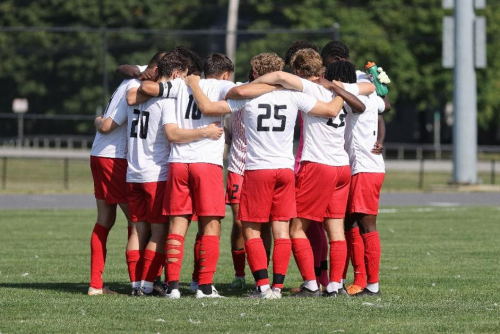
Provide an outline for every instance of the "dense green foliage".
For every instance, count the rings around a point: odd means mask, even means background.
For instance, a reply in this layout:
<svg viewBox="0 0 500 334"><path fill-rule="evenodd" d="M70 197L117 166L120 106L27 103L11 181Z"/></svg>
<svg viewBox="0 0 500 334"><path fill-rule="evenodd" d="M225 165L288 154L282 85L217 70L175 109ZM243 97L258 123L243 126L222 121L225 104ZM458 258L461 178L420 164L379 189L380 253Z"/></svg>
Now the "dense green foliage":
<svg viewBox="0 0 500 334"><path fill-rule="evenodd" d="M308 29L331 28L335 22L340 25L340 39L350 46L352 61L361 69L368 60L374 60L386 69L393 82L390 86L390 98L396 109L392 117L406 111L431 113L435 110L443 110L445 104L452 100L452 70L441 68L442 17L453 13L442 9L440 0L388 0L366 1L312 0L240 0L239 30L279 28L303 28ZM10 112L12 99L16 97L28 97L32 113L71 114L93 114L106 103L103 97L103 34L99 32L0 32L0 84L4 92L0 97L0 112ZM173 1L169 0L127 1L102 0L98 1L59 0L23 1L5 0L0 3L0 25L6 27L18 26L37 27L70 27L160 29L225 29L228 0L209 2L198 0ZM224 36L219 34L205 34L193 35L120 32L109 32L106 58L109 80L108 97L120 80L112 72L121 63L144 64L157 49L168 49L179 44L190 46L204 56L212 52L224 52ZM495 131L500 124L500 80L496 74L500 71L500 4L489 0L487 9L476 13L487 17L488 33L488 70L478 70L478 118L481 129ZM236 79L244 81L250 58L259 52L274 51L282 55L292 40L307 39L322 47L334 34L267 34L239 35ZM89 131L88 127L79 127L80 132Z"/></svg>
<svg viewBox="0 0 500 334"><path fill-rule="evenodd" d="M95 217L94 210L1 210L0 223L3 232L0 236L0 333L115 333L119 332L142 333L270 333L433 333L448 332L459 333L498 332L500 326L498 289L496 282L500 268L497 260L500 247L492 231L497 229L497 208L388 208L381 210L378 223L382 244L381 298L250 300L228 292L227 287L233 276L229 243L230 216L223 221L220 259L215 284L227 298L222 300L197 300L187 291L192 265L192 247L195 235L194 225L188 232L181 289L185 296L179 300L103 296L89 297L85 295L89 277L89 241ZM124 254L126 230L122 214L108 239L105 281L112 288L125 294L128 290L127 275ZM300 285L301 278L292 258L285 283L287 289ZM247 292L252 289L252 280L247 268ZM474 221L474 233L470 232Z"/></svg>

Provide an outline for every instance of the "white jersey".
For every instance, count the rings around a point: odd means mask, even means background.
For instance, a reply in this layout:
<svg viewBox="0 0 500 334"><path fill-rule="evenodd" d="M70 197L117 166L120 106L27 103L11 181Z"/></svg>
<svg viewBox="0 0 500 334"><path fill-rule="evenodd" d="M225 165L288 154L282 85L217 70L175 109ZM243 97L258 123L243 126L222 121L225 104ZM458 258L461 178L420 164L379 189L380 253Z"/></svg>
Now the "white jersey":
<svg viewBox="0 0 500 334"><path fill-rule="evenodd" d="M126 125L122 125L112 132L108 134L102 134L97 132L92 146L91 153L92 156L111 158L126 158L127 150L127 129ZM108 118L110 114L114 113L120 104L120 101L126 99L126 90L128 83L132 80L128 79L129 80L123 80L121 83L112 95L104 113L102 118ZM137 66L142 73L148 66Z"/></svg>
<svg viewBox="0 0 500 334"><path fill-rule="evenodd" d="M344 166L349 165L349 158L344 148L344 140L346 111L344 107L335 118L318 117L305 113L302 114L303 124L303 147L301 161L309 161L334 166ZM301 79L303 86L303 92L321 101L328 103L336 96L332 91L328 90L321 86L308 80Z"/></svg>
<svg viewBox="0 0 500 334"><path fill-rule="evenodd" d="M370 153L377 139L378 129L378 117L379 109L384 102L377 96L368 96L370 97L362 96L357 97L365 104L366 108L364 112L360 114L354 114L350 111L347 118L345 134L346 138L345 148L349 156L351 171L352 175L362 172L377 173L385 173L385 166L383 156Z"/></svg>
<svg viewBox="0 0 500 334"><path fill-rule="evenodd" d="M231 138L232 136L231 144L230 153L229 151L228 171L241 175L244 175L245 166L246 158L246 145L245 128L243 118L243 110L241 110L231 114ZM242 83L237 83L238 85Z"/></svg>
<svg viewBox="0 0 500 334"><path fill-rule="evenodd" d="M282 90L268 93L253 99L247 100L227 100L232 113L244 109L243 117L244 121L247 146L246 165L245 170L274 169L278 169L289 168L293 170L294 163L293 148L293 134L298 112L300 110L306 114L317 104L317 99L303 93L289 90Z"/></svg>
<svg viewBox="0 0 500 334"><path fill-rule="evenodd" d="M128 120L127 126L128 146L129 147L127 155L128 166L127 171L127 182L136 183L140 183L164 181L167 179L168 169L169 144L163 129L164 121L168 112L174 112L175 104L173 100L159 97L154 97L138 105L128 106L125 108L118 108L118 112L109 116L118 124L123 124ZM134 80L129 83L127 90L132 88L139 87L140 83L138 80ZM126 100L120 102L126 104Z"/></svg>
<svg viewBox="0 0 500 334"><path fill-rule="evenodd" d="M191 89L187 87L183 80L179 78L169 82L163 83L163 88L159 88L163 97L176 98L176 108L175 110L176 122L180 128L187 129L194 129L203 128L214 122L219 122L223 125L223 116L205 116L199 110L193 97ZM186 143L172 143L169 162L192 163L209 163L222 166L223 162L224 144L225 140L224 135L217 140L206 138ZM231 81L211 79L202 79L199 83L202 90L212 102L224 100L227 93L235 84ZM176 123L170 120L166 123Z"/></svg>

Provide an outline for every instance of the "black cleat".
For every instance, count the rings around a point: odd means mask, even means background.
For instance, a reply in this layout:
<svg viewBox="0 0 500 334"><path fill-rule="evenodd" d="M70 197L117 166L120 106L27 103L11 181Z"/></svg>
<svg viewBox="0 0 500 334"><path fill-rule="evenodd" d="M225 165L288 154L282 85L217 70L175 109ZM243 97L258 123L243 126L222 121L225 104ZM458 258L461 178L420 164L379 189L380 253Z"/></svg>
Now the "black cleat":
<svg viewBox="0 0 500 334"><path fill-rule="evenodd" d="M139 289L132 288L130 293L129 296L132 297L136 297L137 295L137 293Z"/></svg>
<svg viewBox="0 0 500 334"><path fill-rule="evenodd" d="M136 296L141 297L163 297L165 296L165 292L164 291L160 285L156 285L155 287L154 285L152 292L150 293L145 293L143 289L141 288L138 289L136 295Z"/></svg>
<svg viewBox="0 0 500 334"><path fill-rule="evenodd" d="M290 297L303 298L316 297L320 297L321 295L319 289L318 289L314 291L307 288L303 286L304 287L301 287L299 292L296 293L291 295Z"/></svg>
<svg viewBox="0 0 500 334"><path fill-rule="evenodd" d="M326 291L324 291L322 296L325 297L333 298L344 297L348 298L350 297L344 287L343 287L337 291L330 292Z"/></svg>
<svg viewBox="0 0 500 334"><path fill-rule="evenodd" d="M376 296L380 296L381 294L380 290L376 292L373 292L366 288L365 287L362 291L354 295L356 297Z"/></svg>

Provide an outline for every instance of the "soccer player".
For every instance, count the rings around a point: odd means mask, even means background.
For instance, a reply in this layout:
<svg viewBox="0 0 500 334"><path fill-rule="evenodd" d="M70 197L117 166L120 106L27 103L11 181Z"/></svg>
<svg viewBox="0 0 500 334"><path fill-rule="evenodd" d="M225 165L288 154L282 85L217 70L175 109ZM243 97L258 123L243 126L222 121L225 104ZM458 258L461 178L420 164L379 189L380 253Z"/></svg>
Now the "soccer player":
<svg viewBox="0 0 500 334"><path fill-rule="evenodd" d="M110 115L111 122L101 123L99 129L104 132L110 132L128 120L127 128L129 134L127 159L128 163L127 174L127 199L129 204L131 220L135 223L127 247L127 260L132 287L132 295L142 296L153 295L164 295L160 288L154 289L154 281L164 261L164 254L168 217L162 215L162 207L168 169L168 163L169 145L162 128L168 110L173 110L168 99L154 98L135 106L129 106L125 108L118 108L116 113ZM157 81L172 79L187 75L187 68L185 60L174 53L167 53L159 62L157 74ZM139 86L140 82L136 80L129 82L127 90Z"/></svg>
<svg viewBox="0 0 500 334"><path fill-rule="evenodd" d="M355 271L355 277L354 284L348 287L347 291L351 296L380 295L379 282L379 267L381 250L379 234L376 228L380 190L384 180L385 172L385 167L382 155L373 153L372 150L377 140L378 121L379 111L383 111L386 107L385 102L374 94L367 97L360 96L367 109L363 114L350 114L347 119L346 130L346 149L349 155L352 176L350 188L346 221L346 229L350 235L352 246L352 259ZM333 63L328 66L325 77L329 80L338 80L350 83L357 82L355 67L350 62L341 60ZM352 231L355 223L362 239L362 243L356 243Z"/></svg>
<svg viewBox="0 0 500 334"><path fill-rule="evenodd" d="M106 258L106 245L109 232L115 223L117 204L121 207L128 221L128 235L130 236L132 225L130 221L126 195L126 173L127 163L126 159L127 145L127 127L123 124L110 134L96 133L91 152L91 169L94 182L94 190L97 208L97 220L91 238L91 277L88 295L116 294L103 285L102 276ZM113 94L102 117L98 117L98 122L104 118L108 118L118 107L121 101L125 99L126 88L131 79L127 79L122 81ZM156 53L147 66L130 66L140 75L144 72L154 71L157 66L158 62L165 53L164 51Z"/></svg>
<svg viewBox="0 0 500 334"><path fill-rule="evenodd" d="M219 255L220 220L225 216L223 177L222 173L223 163L224 137L216 141L203 140L182 144L173 144L169 161L170 165L167 189L168 196L164 199L165 213L170 216L170 225L166 248L168 283L167 298L180 298L179 282L184 250L184 238L187 231L189 220L195 209L199 219L199 238L197 247L199 267L199 284L196 294L196 298L216 298L220 296L212 283ZM205 126L216 121L222 123L222 117L208 117L202 114L194 100L191 92L182 80L176 80L165 83L163 87L146 82L141 85L140 91L151 96L160 95L167 97L176 98L176 123L167 124L167 131L171 128L194 129ZM205 59L204 64L205 79L201 84L205 93L215 101L224 99L227 92L236 85L228 80L234 71L234 66L228 57L222 54L212 54Z"/></svg>
<svg viewBox="0 0 500 334"><path fill-rule="evenodd" d="M316 278L312 248L306 234L311 222L322 222L330 240L330 273L329 282L326 288L326 295L332 297L347 293L343 289L341 282L347 250L344 237L343 221L348 197L350 179L349 160L344 148L344 136L346 112L344 107L341 113L335 118L325 119L303 112L303 151L296 184L297 218L293 219L290 231L292 242L293 253L304 280L301 291L293 296L300 297L319 297L320 293ZM304 49L296 52L291 59L291 69L299 77L286 73L272 73L254 81L271 84L280 84L301 91L322 101L329 102L338 94L358 112L364 112L364 105L355 96L332 84L333 92L324 88L313 82L323 77L324 69L320 55L314 49ZM356 84L351 89L359 90Z"/></svg>
<svg viewBox="0 0 500 334"><path fill-rule="evenodd" d="M243 290L245 286L245 272L246 252L244 247L245 243L243 238L241 221L238 219L239 205L244 175L246 155L246 147L245 128L243 122L243 110L231 114L231 123L232 135L228 169L226 193L226 204L230 204L233 214L233 223L231 233L231 251L235 273L235 277L229 288L231 290ZM274 53L262 53L251 58L251 75L248 76L253 80L261 76L271 72L283 70L284 64L283 60ZM271 236L268 224L262 228L262 236L267 256L268 262L270 257L271 240ZM227 93L227 98L232 97L232 90Z"/></svg>
<svg viewBox="0 0 500 334"><path fill-rule="evenodd" d="M343 100L337 96L328 104L302 93L290 90L274 91L249 100L229 100L225 102L213 103L203 93L197 84L197 77L189 76L187 80L202 111L208 114L224 114L244 109L244 121L247 143L247 152L244 181L240 204L239 218L242 222L244 239L250 267L256 281L261 298L271 299L280 298L291 254L291 244L289 230L289 220L296 216L293 166L293 131L298 110L322 117L336 117L342 108ZM268 222L270 218L274 240L273 261L273 284L271 289L268 276L265 251L260 233L262 223Z"/></svg>

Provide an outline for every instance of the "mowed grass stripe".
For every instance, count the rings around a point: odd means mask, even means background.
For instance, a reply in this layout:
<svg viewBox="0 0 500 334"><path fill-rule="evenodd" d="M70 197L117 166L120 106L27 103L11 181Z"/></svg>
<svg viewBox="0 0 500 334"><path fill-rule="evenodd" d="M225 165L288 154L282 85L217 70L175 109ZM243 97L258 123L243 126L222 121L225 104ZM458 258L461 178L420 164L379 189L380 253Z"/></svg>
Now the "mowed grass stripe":
<svg viewBox="0 0 500 334"><path fill-rule="evenodd" d="M215 283L221 293L229 297L221 300L197 300L187 291L192 267L192 250L195 233L194 225L187 235L182 280L183 299L175 301L156 298L100 297L85 296L89 277L89 242L95 218L94 210L1 210L0 223L3 232L0 236L0 333L47 332L138 332L145 333L216 332L233 333L266 332L286 333L379 332L387 333L418 332L500 332L500 297L496 283L500 267L498 257L500 246L496 239L498 231L498 208L383 208L379 218L379 230L382 242L381 285L382 297L358 299L315 299L249 300L226 291L233 275L229 241L231 218L229 213L223 224L220 259ZM111 288L126 294L129 288L124 254L127 230L124 218L119 213L117 223L108 240L108 255L104 279ZM298 286L302 279L292 258L285 284L287 288ZM247 295L251 290L253 281L247 267Z"/></svg>

